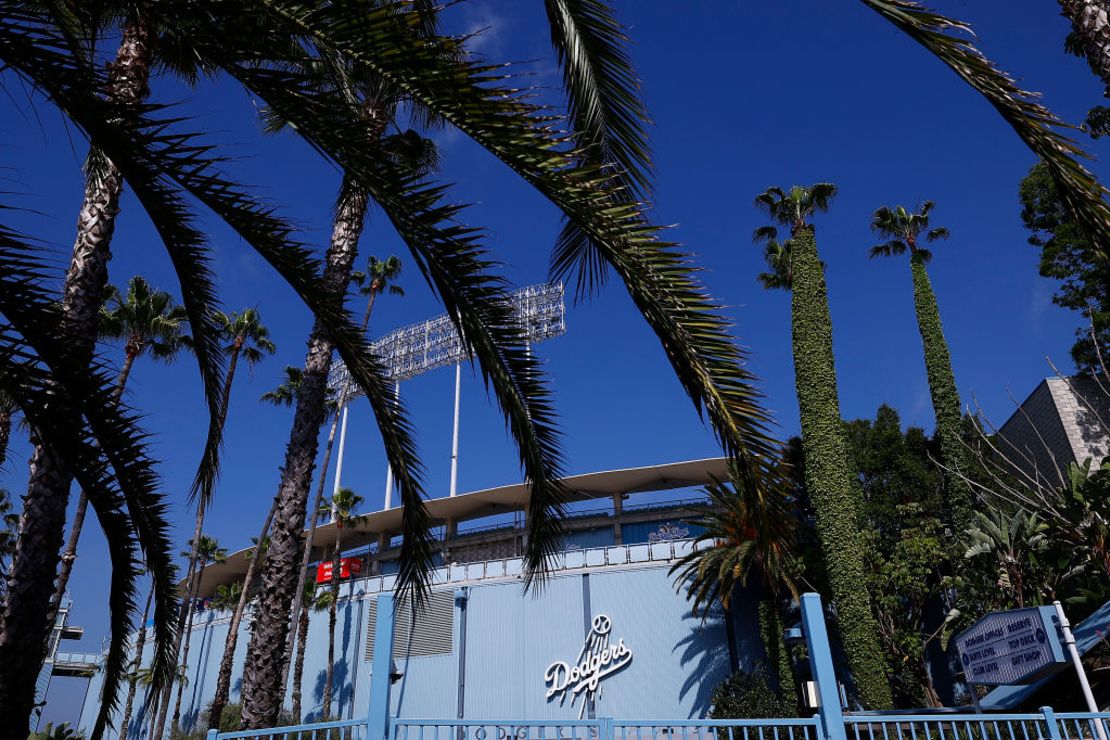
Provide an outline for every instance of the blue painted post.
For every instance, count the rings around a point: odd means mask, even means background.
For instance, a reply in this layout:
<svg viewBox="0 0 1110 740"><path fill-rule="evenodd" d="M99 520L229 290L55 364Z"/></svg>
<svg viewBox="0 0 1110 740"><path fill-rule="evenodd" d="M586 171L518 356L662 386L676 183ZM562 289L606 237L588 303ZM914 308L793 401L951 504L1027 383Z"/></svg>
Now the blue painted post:
<svg viewBox="0 0 1110 740"><path fill-rule="evenodd" d="M1054 710L1048 706L1039 708L1044 717L1047 728L1048 736L1051 740L1062 740Z"/></svg>
<svg viewBox="0 0 1110 740"><path fill-rule="evenodd" d="M206 740L217 740L218 734L219 734L218 730L214 729L209 729L206 736Z"/></svg>
<svg viewBox="0 0 1110 740"><path fill-rule="evenodd" d="M385 740L389 726L390 699L394 621L394 595L384 591L378 598L374 639L374 648L370 694L370 703L367 721L367 740Z"/></svg>
<svg viewBox="0 0 1110 740"><path fill-rule="evenodd" d="M844 718L820 595L816 593L805 593L801 598L802 623L808 650L812 676L817 688L818 711L823 727L824 736L830 740L846 740L846 731Z"/></svg>

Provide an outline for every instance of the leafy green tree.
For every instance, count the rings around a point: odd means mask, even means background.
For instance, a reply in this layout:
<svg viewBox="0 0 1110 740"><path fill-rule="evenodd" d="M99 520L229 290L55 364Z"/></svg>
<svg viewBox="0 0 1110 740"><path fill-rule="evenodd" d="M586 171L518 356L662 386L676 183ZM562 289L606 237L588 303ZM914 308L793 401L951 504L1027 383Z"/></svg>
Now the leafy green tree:
<svg viewBox="0 0 1110 740"><path fill-rule="evenodd" d="M335 526L336 537L332 550L332 574L329 588L331 596L329 607L329 640L328 657L322 702L322 716L332 717L331 709L334 673L335 630L337 622L337 609L339 600L342 551L342 533L344 528L358 523L363 517L353 512L363 502L363 498L348 488L341 488L335 492L323 513L329 514Z"/></svg>
<svg viewBox="0 0 1110 740"><path fill-rule="evenodd" d="M122 397L134 363L138 358L148 355L157 360L168 363L173 361L181 351L192 344L187 331L188 326L186 310L176 304L167 292L152 288L142 276L134 276L129 281L126 296L111 284L105 288L105 305L99 309L99 337L104 340L120 340L124 346L124 359L116 380L115 397L117 401ZM76 558L78 544L86 516L89 498L83 489L79 495L67 545L63 554L51 605L51 614L55 613L64 597Z"/></svg>
<svg viewBox="0 0 1110 740"><path fill-rule="evenodd" d="M926 267L933 253L922 244L949 238L947 228L930 226L930 214L934 206L933 201L924 201L915 212L910 212L902 205L892 208L884 206L874 212L871 229L886 241L870 249L871 258L909 255L916 317L923 347L927 377L936 423L936 435L940 440L941 460L945 468L945 488L954 531L964 531L973 524L975 497L960 473L966 474L967 468L961 431L961 403L935 296Z"/></svg>
<svg viewBox="0 0 1110 740"><path fill-rule="evenodd" d="M711 696L709 716L714 719L742 719L787 718L797 715L796 708L789 702L783 699L771 684L772 679L763 663L757 663L752 671L735 673L715 688ZM730 733L723 729L718 736L728 737Z"/></svg>
<svg viewBox="0 0 1110 740"><path fill-rule="evenodd" d="M1074 363L1081 372L1097 372L1098 362L1096 347L1105 355L1110 347L1110 263L1104 260L1082 225L1071 214L1064 194L1055 181L1048 167L1042 162L1033 166L1021 183L1019 189L1022 222L1030 232L1029 243L1041 249L1039 269L1041 275L1059 282L1053 301L1056 305L1086 314L1084 326L1077 330L1071 353Z"/></svg>
<svg viewBox="0 0 1110 740"><path fill-rule="evenodd" d="M837 190L832 183L819 183L809 187L793 186L788 192L774 186L756 198L756 204L779 225L789 227L788 258L769 261L769 267L777 272L775 285L790 289L793 355L801 424L806 483L817 515L817 530L833 602L838 614L842 642L864 705L874 709L890 708L892 701L867 592L858 586L866 580L858 526L859 496L853 481L841 420L824 270L818 254L814 226L808 221L814 214L826 211ZM757 244L778 239L777 226L765 226L754 232Z"/></svg>
<svg viewBox="0 0 1110 740"><path fill-rule="evenodd" d="M798 697L790 653L783 640L784 625L781 614L783 599L797 601L799 594L797 583L799 568L795 556L795 515L781 489L764 490L747 488L737 482L738 476L733 474L731 483L714 482L703 489L710 502L705 516L693 522L703 529L690 553L675 563L669 571L693 603L693 610L706 616L712 607L719 604L727 612L737 589L757 585L761 595L759 609L760 631L776 684L785 696Z"/></svg>
<svg viewBox="0 0 1110 740"><path fill-rule="evenodd" d="M244 591L243 584L237 581L230 584L221 584L217 586L216 591L211 600L210 607L215 610L226 611L234 611L238 606L240 598Z"/></svg>
<svg viewBox="0 0 1110 740"><path fill-rule="evenodd" d="M967 533L971 541L964 557L970 560L981 560L985 572L994 574L996 585L1004 600L1018 609L1028 605L1044 603L1046 586L1042 556L1050 550L1050 542L1047 536L1048 526L1037 513L1030 513L1021 509L1008 513L995 507L987 512L977 512L978 524Z"/></svg>

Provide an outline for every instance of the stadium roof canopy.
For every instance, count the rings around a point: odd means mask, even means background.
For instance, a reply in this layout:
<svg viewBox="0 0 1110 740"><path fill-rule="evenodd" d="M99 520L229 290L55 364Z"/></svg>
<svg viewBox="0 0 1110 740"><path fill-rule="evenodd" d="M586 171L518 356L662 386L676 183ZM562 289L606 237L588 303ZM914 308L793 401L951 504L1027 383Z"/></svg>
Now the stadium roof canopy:
<svg viewBox="0 0 1110 740"><path fill-rule="evenodd" d="M610 499L617 494L635 494L703 485L715 480L727 479L727 458L719 457L649 466L590 473L564 478L563 483L567 489L569 502ZM437 527L450 520L457 523L525 510L531 494L528 483L518 483L444 498L429 499L424 503L431 518ZM365 514L355 525L344 528L343 543L345 549L354 550L377 541L380 533L395 534L401 530L402 507ZM249 566L251 548L230 554L223 562L207 565L198 593L203 596L213 594L218 586L242 581ZM323 555L323 545L335 542L335 523L317 525L314 550L310 562L318 561ZM178 585L179 591L184 591L183 579Z"/></svg>

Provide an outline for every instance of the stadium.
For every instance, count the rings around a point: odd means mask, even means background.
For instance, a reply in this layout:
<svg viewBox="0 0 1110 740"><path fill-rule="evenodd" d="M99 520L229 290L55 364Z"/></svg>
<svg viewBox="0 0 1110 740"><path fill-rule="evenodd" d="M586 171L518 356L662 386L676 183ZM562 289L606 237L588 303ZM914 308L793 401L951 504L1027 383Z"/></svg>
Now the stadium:
<svg viewBox="0 0 1110 740"><path fill-rule="evenodd" d="M727 475L725 459L708 459L571 476L564 480L572 501L563 551L551 562L551 577L542 588L525 593L522 581L523 514L531 491L522 483L428 501L428 512L440 525L435 586L428 610L414 620L410 610L399 607L393 637L393 717L423 717L569 719L604 715L652 718L702 717L708 709L710 691L738 666L749 667L761 653L754 601L735 600L730 619L696 617L668 571L677 559L690 552L703 500L690 489ZM351 555L344 563L336 633L335 716L345 719L366 716L372 682L373 637L378 598L394 586L399 539L389 538L379 554L379 537L400 527L400 508L369 514L343 536ZM185 728L194 727L213 695L231 614L209 609L195 616L182 717ZM305 721L319 720L328 644L327 612L311 613L302 690ZM244 549L205 570L200 587L201 599L209 599L219 586L243 580L250 556ZM250 622L249 612L241 626L232 685L232 702L236 701ZM92 676L81 718L81 730L92 728L101 680ZM334 523L318 526L316 542L334 541ZM140 706L132 725L132 736L146 731ZM314 551L314 562L328 557L323 547Z"/></svg>

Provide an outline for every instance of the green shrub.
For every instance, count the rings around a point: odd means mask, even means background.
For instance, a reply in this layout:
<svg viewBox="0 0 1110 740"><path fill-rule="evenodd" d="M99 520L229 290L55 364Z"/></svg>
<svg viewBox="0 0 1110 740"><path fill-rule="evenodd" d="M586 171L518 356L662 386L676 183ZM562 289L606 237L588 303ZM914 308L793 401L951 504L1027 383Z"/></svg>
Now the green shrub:
<svg viewBox="0 0 1110 740"><path fill-rule="evenodd" d="M73 729L68 722L55 725L49 722L42 731L34 732L30 733L28 740L83 740L84 734Z"/></svg>
<svg viewBox="0 0 1110 740"><path fill-rule="evenodd" d="M750 673L737 672L714 689L711 698L710 717L716 719L741 719L782 718L794 716L793 708L771 684L767 671L762 663L758 663Z"/></svg>

